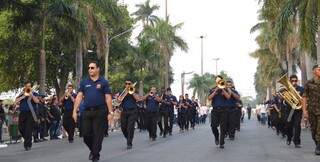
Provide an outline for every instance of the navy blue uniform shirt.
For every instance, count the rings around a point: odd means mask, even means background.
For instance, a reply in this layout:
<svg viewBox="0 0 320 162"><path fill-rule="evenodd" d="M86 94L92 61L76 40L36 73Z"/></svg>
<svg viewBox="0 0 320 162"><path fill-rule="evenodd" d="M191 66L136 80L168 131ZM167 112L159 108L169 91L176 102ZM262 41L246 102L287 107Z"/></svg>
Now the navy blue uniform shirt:
<svg viewBox="0 0 320 162"><path fill-rule="evenodd" d="M74 103L70 97L66 100L65 98L63 104L63 105L66 111L68 111L68 112L73 110ZM72 93L72 97L76 98L76 94L74 93Z"/></svg>
<svg viewBox="0 0 320 162"><path fill-rule="evenodd" d="M146 99L146 110L149 112L157 112L159 109L159 102L157 101L155 96L152 96L148 95Z"/></svg>
<svg viewBox="0 0 320 162"><path fill-rule="evenodd" d="M26 97L20 101L20 105L19 108L21 112L29 112L30 110L29 106L27 102L27 101L29 97ZM33 108L36 112L37 106L37 105L31 98L31 103L33 107ZM33 91L33 96L38 96L38 94L34 92ZM23 95L18 96L20 97Z"/></svg>
<svg viewBox="0 0 320 162"><path fill-rule="evenodd" d="M240 101L236 99L231 95L231 98L227 100L227 106L231 108L235 108L236 107L238 102ZM231 89L232 92L238 95L240 94L234 89Z"/></svg>
<svg viewBox="0 0 320 162"><path fill-rule="evenodd" d="M81 81L80 86L78 92L82 92L84 95L84 103L83 103L85 108L96 107L106 108L104 106L106 105L105 98L105 94L111 94L111 92L108 81L103 78L104 77L100 77L95 81L94 81L89 78Z"/></svg>
<svg viewBox="0 0 320 162"><path fill-rule="evenodd" d="M222 90L220 89L218 89L217 93L212 99L211 103L213 108L217 108L226 107L228 106L227 101L228 101L227 98L226 99L224 95L223 97ZM211 95L217 87L216 87L212 89L211 89L209 93Z"/></svg>
<svg viewBox="0 0 320 162"><path fill-rule="evenodd" d="M137 108L136 100L135 100L133 95L131 94L127 94L124 98L122 102L120 107L121 107L125 110L132 110Z"/></svg>

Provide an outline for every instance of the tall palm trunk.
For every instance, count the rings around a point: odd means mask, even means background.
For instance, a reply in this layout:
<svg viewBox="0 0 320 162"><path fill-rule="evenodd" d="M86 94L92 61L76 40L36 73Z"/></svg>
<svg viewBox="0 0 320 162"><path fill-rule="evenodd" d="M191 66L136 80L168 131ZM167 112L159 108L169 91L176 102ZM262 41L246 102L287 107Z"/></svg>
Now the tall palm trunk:
<svg viewBox="0 0 320 162"><path fill-rule="evenodd" d="M164 51L164 55L165 71L164 77L165 81L164 88L168 88L170 85L169 86L169 81L170 77L169 79L170 73L170 52L168 49Z"/></svg>
<svg viewBox="0 0 320 162"><path fill-rule="evenodd" d="M143 71L143 68L140 68L140 78L141 80L139 82L139 95L142 96L143 96L143 92L144 94L143 89L144 85L143 80L143 73L142 75Z"/></svg>
<svg viewBox="0 0 320 162"><path fill-rule="evenodd" d="M313 59L311 55L312 54L310 54L306 52L304 52L305 58L306 69L307 79L308 80L312 79L313 75L312 68L316 61L316 60Z"/></svg>
<svg viewBox="0 0 320 162"><path fill-rule="evenodd" d="M83 59L82 44L81 39L80 39L78 44L78 48L76 50L76 85L78 86L80 83L81 77L82 79L83 71Z"/></svg>
<svg viewBox="0 0 320 162"><path fill-rule="evenodd" d="M303 85L306 83L307 79L307 72L306 61L306 57L305 52L301 51L299 52L301 52L299 56L300 56L300 61L301 77L301 81Z"/></svg>
<svg viewBox="0 0 320 162"><path fill-rule="evenodd" d="M109 56L110 44L109 39L108 30L106 30L106 46L105 61L105 79L108 79L109 65Z"/></svg>
<svg viewBox="0 0 320 162"><path fill-rule="evenodd" d="M46 21L46 17L44 17L42 21L41 28L41 45L39 61L39 85L40 83L39 92L41 94L45 94L45 90L46 72L46 60L45 43L45 39Z"/></svg>
<svg viewBox="0 0 320 162"><path fill-rule="evenodd" d="M289 51L289 50L286 51L287 65L287 70L288 76L292 75L293 73L293 59L292 55Z"/></svg>
<svg viewBox="0 0 320 162"><path fill-rule="evenodd" d="M317 64L320 64L320 24L317 32L316 42L317 40Z"/></svg>

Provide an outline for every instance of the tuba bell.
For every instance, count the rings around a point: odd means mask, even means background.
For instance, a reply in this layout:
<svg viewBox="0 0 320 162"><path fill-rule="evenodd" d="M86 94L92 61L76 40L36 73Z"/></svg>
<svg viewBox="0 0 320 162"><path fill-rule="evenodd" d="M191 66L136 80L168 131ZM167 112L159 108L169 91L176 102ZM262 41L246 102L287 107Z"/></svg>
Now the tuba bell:
<svg viewBox="0 0 320 162"><path fill-rule="evenodd" d="M289 80L286 74L280 78L277 82L283 85L284 87L279 91L279 95L294 109L301 109L302 107L302 97L300 95L293 86Z"/></svg>

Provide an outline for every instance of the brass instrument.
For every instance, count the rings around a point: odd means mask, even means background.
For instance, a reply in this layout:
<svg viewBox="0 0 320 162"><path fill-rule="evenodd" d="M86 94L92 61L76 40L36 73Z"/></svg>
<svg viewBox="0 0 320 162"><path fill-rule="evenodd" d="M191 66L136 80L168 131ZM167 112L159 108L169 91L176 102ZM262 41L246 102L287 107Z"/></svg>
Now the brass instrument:
<svg viewBox="0 0 320 162"><path fill-rule="evenodd" d="M24 96L31 96L32 90L32 88L25 88L24 91Z"/></svg>
<svg viewBox="0 0 320 162"><path fill-rule="evenodd" d="M297 110L302 108L302 98L300 95L293 86L289 80L286 74L282 76L277 82L283 85L284 86L279 92L279 94L292 108L289 115L287 120L288 122L291 121L291 120L294 110Z"/></svg>
<svg viewBox="0 0 320 162"><path fill-rule="evenodd" d="M220 80L217 85L218 88L222 89L226 88L226 84L225 80Z"/></svg>
<svg viewBox="0 0 320 162"><path fill-rule="evenodd" d="M68 91L65 95L65 100L66 100L71 97L71 93L69 92Z"/></svg>
<svg viewBox="0 0 320 162"><path fill-rule="evenodd" d="M128 87L128 90L126 87L119 96L122 96L126 91L127 89L129 94L134 94L135 92L135 86L137 82L134 83L134 84ZM122 101L123 100L119 101L117 99L113 99L112 101L112 105L115 107L117 107L121 105Z"/></svg>

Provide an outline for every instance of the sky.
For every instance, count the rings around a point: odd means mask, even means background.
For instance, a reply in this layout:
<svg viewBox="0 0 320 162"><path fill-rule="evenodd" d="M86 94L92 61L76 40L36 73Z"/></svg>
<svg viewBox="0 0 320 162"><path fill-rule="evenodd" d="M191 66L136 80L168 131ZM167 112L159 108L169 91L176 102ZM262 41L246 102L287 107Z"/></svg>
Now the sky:
<svg viewBox="0 0 320 162"><path fill-rule="evenodd" d="M258 23L257 12L259 8L257 0L196 0L168 0L168 13L172 24L184 22L184 27L177 33L188 43L189 49L187 53L177 50L175 51L170 64L173 68L175 82L171 86L174 94L179 95L181 91L181 81L180 76L183 71L188 72L193 71L199 74L201 73L201 41L199 38L200 35L204 35L204 73L207 72L214 74L216 73L216 63L212 58L219 58L218 65L218 72L222 70L227 72L227 74L233 78L237 90L244 96L251 96L255 97L256 94L254 86L254 75L257 65L257 61L248 55L258 47L255 41L256 34L250 34L250 28ZM156 4L161 7L155 14L163 18L165 15L165 0L150 0L152 4ZM130 14L138 9L134 5L145 2L145 0L122 0L124 4L128 5ZM186 75L186 83L192 78L192 75ZM133 34L137 33L142 29L137 28ZM192 93L192 90L185 89L187 93Z"/></svg>

